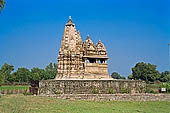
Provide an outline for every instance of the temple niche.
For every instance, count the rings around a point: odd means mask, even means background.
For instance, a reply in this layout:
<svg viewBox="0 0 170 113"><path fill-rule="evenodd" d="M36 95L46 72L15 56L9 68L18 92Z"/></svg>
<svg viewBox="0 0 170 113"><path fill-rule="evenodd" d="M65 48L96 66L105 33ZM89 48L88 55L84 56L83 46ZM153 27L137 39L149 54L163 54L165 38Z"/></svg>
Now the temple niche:
<svg viewBox="0 0 170 113"><path fill-rule="evenodd" d="M83 43L81 37L81 36L79 31L77 31L75 25L72 21L71 17L69 17L69 19L66 25L65 25L63 37L61 42L61 46L59 51L58 60L58 74L55 79L108 79L110 78L108 74L108 66L107 62L108 58L106 49L103 43L99 40L97 44L95 45L92 40L91 41L89 34L87 37L85 41Z"/></svg>

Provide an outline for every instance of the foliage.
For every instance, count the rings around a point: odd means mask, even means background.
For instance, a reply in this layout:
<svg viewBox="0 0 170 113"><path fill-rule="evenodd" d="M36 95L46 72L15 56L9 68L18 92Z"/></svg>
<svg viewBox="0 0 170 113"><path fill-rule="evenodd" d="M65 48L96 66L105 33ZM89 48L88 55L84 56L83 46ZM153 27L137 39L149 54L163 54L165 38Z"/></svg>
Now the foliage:
<svg viewBox="0 0 170 113"><path fill-rule="evenodd" d="M23 83L30 83L32 81L39 80L37 81L41 80L54 79L56 77L57 73L57 64L53 63L51 63L48 65L47 65L45 69L42 69L35 67L30 70L26 68L18 68L17 71L12 73L13 69L14 71L14 66L10 65L6 63L1 67L0 72L0 84L5 83L16 83L14 82Z"/></svg>
<svg viewBox="0 0 170 113"><path fill-rule="evenodd" d="M117 79L126 79L126 78L121 76L119 73L115 72L114 71L111 75L112 78Z"/></svg>
<svg viewBox="0 0 170 113"><path fill-rule="evenodd" d="M166 93L170 93L170 83L162 83L160 86L160 88L166 88Z"/></svg>
<svg viewBox="0 0 170 113"><path fill-rule="evenodd" d="M2 66L0 70L1 75L4 81L4 82L8 82L9 79L13 70L14 70L14 66L6 63L3 65Z"/></svg>
<svg viewBox="0 0 170 113"><path fill-rule="evenodd" d="M128 77L128 79L132 79L131 80L133 79L133 75L131 73Z"/></svg>
<svg viewBox="0 0 170 113"><path fill-rule="evenodd" d="M166 92L164 93L170 93L170 83L166 82L162 83L158 83L150 84L146 84L146 91L144 92L149 93L157 93L161 92L161 88L166 88ZM163 92L162 91L162 93L163 93Z"/></svg>
<svg viewBox="0 0 170 113"><path fill-rule="evenodd" d="M45 70L33 67L35 68L31 69L31 81L40 80L41 80L45 79L46 74Z"/></svg>
<svg viewBox="0 0 170 113"><path fill-rule="evenodd" d="M47 66L46 66L45 70L47 74L47 78L45 79L54 79L56 77L57 73L57 71L58 65L54 63L51 63Z"/></svg>
<svg viewBox="0 0 170 113"><path fill-rule="evenodd" d="M0 12L4 7L5 5L5 1L4 0L0 0Z"/></svg>
<svg viewBox="0 0 170 113"><path fill-rule="evenodd" d="M160 76L159 71L157 71L156 67L157 66L149 63L139 62L141 63L137 63L135 66L135 67L132 68L132 76L128 77L129 78L137 80L141 80L140 79L145 81L147 82L151 81L149 82L153 82L159 79Z"/></svg>
<svg viewBox="0 0 170 113"><path fill-rule="evenodd" d="M170 72L169 71L165 71L161 73L160 76L159 80L162 82L170 82Z"/></svg>
<svg viewBox="0 0 170 113"><path fill-rule="evenodd" d="M156 93L154 89L150 87L146 87L145 93L154 93L155 94Z"/></svg>
<svg viewBox="0 0 170 113"><path fill-rule="evenodd" d="M16 73L16 82L21 82L19 83L24 82L29 82L29 81L31 77L31 73L28 69L24 68L18 68L17 72Z"/></svg>

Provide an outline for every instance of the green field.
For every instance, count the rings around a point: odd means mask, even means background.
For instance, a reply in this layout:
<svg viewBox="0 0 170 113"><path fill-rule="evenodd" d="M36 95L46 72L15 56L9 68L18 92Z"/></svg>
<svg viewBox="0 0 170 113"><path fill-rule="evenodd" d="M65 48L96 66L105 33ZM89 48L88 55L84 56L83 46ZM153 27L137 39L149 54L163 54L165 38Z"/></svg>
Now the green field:
<svg viewBox="0 0 170 113"><path fill-rule="evenodd" d="M16 89L24 90L29 88L29 86L27 85L19 85L13 86L15 85L12 86L9 85L5 86L0 86L0 91L3 90L18 90Z"/></svg>
<svg viewBox="0 0 170 113"><path fill-rule="evenodd" d="M170 102L131 102L113 101L87 101L69 100L65 100L47 97L30 96L18 95L5 95L0 98L0 113L170 113Z"/></svg>

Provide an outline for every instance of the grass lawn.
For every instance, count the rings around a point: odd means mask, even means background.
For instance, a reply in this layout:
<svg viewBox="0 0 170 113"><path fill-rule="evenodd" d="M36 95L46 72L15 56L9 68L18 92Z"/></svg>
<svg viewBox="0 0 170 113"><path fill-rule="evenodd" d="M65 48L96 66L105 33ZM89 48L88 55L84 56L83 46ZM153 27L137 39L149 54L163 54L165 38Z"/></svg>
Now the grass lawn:
<svg viewBox="0 0 170 113"><path fill-rule="evenodd" d="M21 89L22 90L29 89L29 86L27 85L20 85L12 86L8 85L10 86L6 85L8 86L0 86L0 91L3 90L10 90Z"/></svg>
<svg viewBox="0 0 170 113"><path fill-rule="evenodd" d="M0 98L0 113L170 113L170 102L131 102L113 101L91 101L65 100L47 97L32 96L16 95L5 95Z"/></svg>

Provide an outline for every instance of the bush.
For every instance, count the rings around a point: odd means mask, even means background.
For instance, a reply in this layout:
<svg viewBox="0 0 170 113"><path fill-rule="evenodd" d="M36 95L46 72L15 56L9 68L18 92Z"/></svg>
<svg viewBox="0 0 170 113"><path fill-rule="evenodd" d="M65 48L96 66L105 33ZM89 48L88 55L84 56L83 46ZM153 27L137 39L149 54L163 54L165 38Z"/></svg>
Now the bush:
<svg viewBox="0 0 170 113"><path fill-rule="evenodd" d="M152 89L147 87L146 86L145 93L151 93Z"/></svg>
<svg viewBox="0 0 170 113"><path fill-rule="evenodd" d="M155 91L153 88L147 87L145 91L145 93L155 93L153 94L159 93L159 91Z"/></svg>
<svg viewBox="0 0 170 113"><path fill-rule="evenodd" d="M170 93L170 83L162 83L160 86L160 90L162 88L166 88L166 93Z"/></svg>

